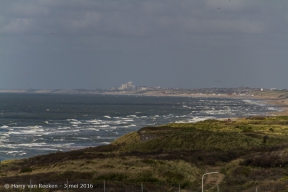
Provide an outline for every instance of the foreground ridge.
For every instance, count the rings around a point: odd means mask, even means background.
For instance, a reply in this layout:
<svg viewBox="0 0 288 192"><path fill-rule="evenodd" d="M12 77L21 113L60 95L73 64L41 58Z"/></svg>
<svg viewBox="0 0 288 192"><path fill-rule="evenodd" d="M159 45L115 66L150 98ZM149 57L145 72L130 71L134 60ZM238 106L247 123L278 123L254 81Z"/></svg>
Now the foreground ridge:
<svg viewBox="0 0 288 192"><path fill-rule="evenodd" d="M74 191L83 191L96 190L103 191L103 186L108 191L137 191L142 189L148 191L175 191L181 189L181 191L196 191L201 189L201 178L204 173L215 171L220 173L205 177L205 190L214 191L220 189L224 191L255 191L255 188L262 191L272 191L272 186L274 190L283 191L288 187L288 144L288 116L258 116L256 117L227 120L207 120L195 123L170 124L154 127L144 127L137 131L122 136L109 145L94 147L66 152L60 152L37 156L26 159L3 161L1 165L0 189L5 190L5 185L11 191L20 191L16 186L27 188L33 185L37 191L66 191L67 187ZM81 184L88 184L84 187L80 188ZM41 183L44 187L38 187Z"/></svg>

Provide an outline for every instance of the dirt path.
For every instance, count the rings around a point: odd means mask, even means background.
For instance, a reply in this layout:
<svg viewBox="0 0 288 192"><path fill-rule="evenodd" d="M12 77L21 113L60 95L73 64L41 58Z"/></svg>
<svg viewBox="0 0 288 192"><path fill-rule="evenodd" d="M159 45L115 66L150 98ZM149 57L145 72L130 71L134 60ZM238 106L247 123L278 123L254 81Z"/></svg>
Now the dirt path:
<svg viewBox="0 0 288 192"><path fill-rule="evenodd" d="M212 188L213 188L221 183L225 177L225 175L220 173L216 174L210 174L205 176L204 181L204 187L206 186L205 190L209 189L209 187L207 185L209 185L211 189ZM220 167L207 167L205 171L206 173L213 172L220 172Z"/></svg>

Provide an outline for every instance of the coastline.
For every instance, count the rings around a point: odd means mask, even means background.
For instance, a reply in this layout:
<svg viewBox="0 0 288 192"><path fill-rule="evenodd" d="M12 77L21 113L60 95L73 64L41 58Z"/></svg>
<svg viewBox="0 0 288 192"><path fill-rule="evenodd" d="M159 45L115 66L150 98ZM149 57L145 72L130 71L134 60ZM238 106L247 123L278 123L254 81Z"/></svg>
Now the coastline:
<svg viewBox="0 0 288 192"><path fill-rule="evenodd" d="M131 185L132 181L146 184L144 179L148 178L152 178L154 183L171 187L171 179L176 179L180 176L179 183L185 181L183 185L183 192L190 187L184 187L189 183L196 188L200 186L199 179L205 172L216 171L220 172L221 180L221 188L224 188L227 181L232 181L236 178L234 183L238 182L238 178L243 177L243 174L239 173L239 177L234 175L240 170L246 170L250 171L255 175L265 175L265 180L260 177L256 179L257 187L268 180L274 183L274 175L267 178L267 172L275 172L275 161L271 162L271 167L263 169L260 165L252 170L249 164L241 165L235 164L235 162L247 160L259 163L259 155L266 164L269 155L277 158L278 166L283 164L282 159L282 154L285 154L286 149L279 147L282 141L286 142L288 138L283 139L278 135L288 133L284 123L280 128L276 121L287 122L287 117L279 117L283 115L288 116L288 98L252 96L205 95L198 97L209 98L244 100L267 107L281 109L281 111L272 111L265 114L250 118L243 118L237 117L229 119L217 119L220 121L208 121L194 125L198 127L185 132L186 125L172 125L164 127L159 132L164 135L167 134L164 139L158 140L156 135L154 140L153 134L157 135L159 129L152 129L145 127L138 131L140 136L136 137L138 132L131 132L123 136L117 138L119 144L113 145L106 145L91 147L63 152L49 153L42 155L27 158L13 159L7 159L2 161L1 179L0 184L4 184L8 181L17 183L16 179L29 182L32 176L33 183L41 183L49 181L49 183L55 184L59 181L66 181L70 183L76 183L80 180L89 183L93 183L102 182L103 178L107 178L111 179L116 173L122 177L117 178L113 177L114 180L110 181L114 187L119 183L125 181L126 186ZM229 189L233 188L238 189L242 186L249 186L252 184L248 181L240 185L228 185ZM152 138L146 146L142 139L148 137ZM142 177L138 172L151 173L151 176ZM277 171L277 177L284 178L285 173ZM266 142L276 149L271 152L271 148L265 146ZM92 175L94 180L90 180L82 175ZM158 97L178 97L179 95L162 96L158 95ZM181 95L180 97L196 97L192 95ZM211 134L207 134L207 128L212 130ZM99 188L103 185L97 184L95 188ZM174 172L169 172L172 165ZM57 180L52 176L57 174ZM155 95L140 95L143 96L157 96ZM215 151L214 146L220 147ZM109 180L107 183L107 190L109 187ZM244 148L238 151L239 146ZM267 116L263 118L259 118L259 116ZM256 151L252 153L251 148ZM184 175L183 170L187 170ZM193 177L191 181L191 171ZM262 147L260 151L258 147ZM166 181L165 185L162 181ZM281 154L278 158L278 153ZM117 148L119 146L124 148Z"/></svg>
<svg viewBox="0 0 288 192"><path fill-rule="evenodd" d="M276 107L280 109L281 110L277 111L268 112L266 116L288 116L288 98L279 98L276 96L262 96L258 95L250 96L247 95L243 96L227 95L223 94L219 95L207 94L179 94L175 95L169 94L162 95L164 94L157 94L153 93L147 94L129 94L125 93L119 94L109 94L105 93L102 95L123 95L138 96L167 97L183 97L202 98L218 98L235 99L239 99L246 100L244 99L258 100L264 103L265 104L273 106L271 107Z"/></svg>
<svg viewBox="0 0 288 192"><path fill-rule="evenodd" d="M256 97L256 99L258 99L262 101L262 102L276 107L280 109L280 111L276 111L270 112L266 115L270 116L268 115L277 116L288 116L288 99L284 99L271 97L264 98L260 97Z"/></svg>

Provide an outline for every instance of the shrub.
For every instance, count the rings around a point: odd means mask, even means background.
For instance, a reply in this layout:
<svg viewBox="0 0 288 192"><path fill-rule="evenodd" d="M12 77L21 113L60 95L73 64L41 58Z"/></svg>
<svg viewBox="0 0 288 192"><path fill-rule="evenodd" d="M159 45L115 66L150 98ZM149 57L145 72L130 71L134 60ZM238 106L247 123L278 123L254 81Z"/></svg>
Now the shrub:
<svg viewBox="0 0 288 192"><path fill-rule="evenodd" d="M117 173L113 172L115 173L109 173L101 175L96 178L98 180L103 180L118 181L122 181L127 179L129 177L125 174L121 173Z"/></svg>
<svg viewBox="0 0 288 192"><path fill-rule="evenodd" d="M166 178L167 183L176 184L181 182L182 180L183 182L184 176L182 174L173 172L171 171L167 171L163 173L162 172L162 176Z"/></svg>
<svg viewBox="0 0 288 192"><path fill-rule="evenodd" d="M150 159L143 159L142 162L148 164L156 164L156 162L154 160Z"/></svg>
<svg viewBox="0 0 288 192"><path fill-rule="evenodd" d="M135 181L144 182L157 182L158 180L157 178L153 177L153 176L152 172L148 171L144 171L144 172L139 173L138 172L137 177Z"/></svg>
<svg viewBox="0 0 288 192"><path fill-rule="evenodd" d="M32 172L32 168L30 167L22 167L20 171L20 173L31 172Z"/></svg>

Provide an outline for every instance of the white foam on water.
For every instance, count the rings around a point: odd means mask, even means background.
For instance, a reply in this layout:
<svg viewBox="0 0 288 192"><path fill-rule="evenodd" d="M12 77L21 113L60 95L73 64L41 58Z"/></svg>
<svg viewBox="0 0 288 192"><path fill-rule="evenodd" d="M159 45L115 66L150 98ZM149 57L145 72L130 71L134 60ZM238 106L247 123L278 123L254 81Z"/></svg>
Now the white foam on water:
<svg viewBox="0 0 288 192"><path fill-rule="evenodd" d="M110 142L101 142L101 143L106 145L110 144Z"/></svg>
<svg viewBox="0 0 288 192"><path fill-rule="evenodd" d="M203 113L213 115L218 115L223 114L221 115L226 114L228 113L228 112L224 110L206 110L208 111L203 111Z"/></svg>
<svg viewBox="0 0 288 192"><path fill-rule="evenodd" d="M63 138L59 138L61 139L53 139L53 141L64 141L66 139Z"/></svg>
<svg viewBox="0 0 288 192"><path fill-rule="evenodd" d="M44 148L40 147L42 148L35 148L35 149L43 151L58 151L58 149L50 148Z"/></svg>
<svg viewBox="0 0 288 192"><path fill-rule="evenodd" d="M26 143L18 144L14 144L17 146L19 146L24 147L22 146L31 147L36 147L43 146L47 146L47 143L43 142L39 143L28 143L24 144Z"/></svg>
<svg viewBox="0 0 288 192"><path fill-rule="evenodd" d="M49 136L50 135L52 134L53 136L53 134L64 133L78 132L81 130L77 129L73 129L75 130L64 130L58 131L58 130L55 132L49 132Z"/></svg>
<svg viewBox="0 0 288 192"><path fill-rule="evenodd" d="M79 121L76 119L67 119L67 121Z"/></svg>
<svg viewBox="0 0 288 192"><path fill-rule="evenodd" d="M56 129L61 130L67 130L72 128L70 127L59 127Z"/></svg>
<svg viewBox="0 0 288 192"><path fill-rule="evenodd" d="M98 125L102 123L102 120L99 120L96 119L92 120L87 120L86 123L91 124Z"/></svg>
<svg viewBox="0 0 288 192"><path fill-rule="evenodd" d="M101 131L99 129L91 127L84 129L86 130L99 131Z"/></svg>
<svg viewBox="0 0 288 192"><path fill-rule="evenodd" d="M130 115L126 116L129 117L138 118L136 115Z"/></svg>
<svg viewBox="0 0 288 192"><path fill-rule="evenodd" d="M36 125L34 126L29 126L26 128L37 129L39 131L44 131L44 129L39 129L43 127L42 126L38 126Z"/></svg>
<svg viewBox="0 0 288 192"><path fill-rule="evenodd" d="M107 115L103 116L106 118L111 119L111 117Z"/></svg>
<svg viewBox="0 0 288 192"><path fill-rule="evenodd" d="M249 104L252 104L260 106L265 106L265 103L262 102L257 100L252 100L244 99L246 100L241 100Z"/></svg>
<svg viewBox="0 0 288 192"><path fill-rule="evenodd" d="M9 128L9 126L5 125L4 125L0 127L1 128Z"/></svg>
<svg viewBox="0 0 288 192"><path fill-rule="evenodd" d="M87 140L91 140L91 138L83 137L77 137L74 139Z"/></svg>
<svg viewBox="0 0 288 192"><path fill-rule="evenodd" d="M9 125L17 125L17 123L13 122L11 123L7 124Z"/></svg>
<svg viewBox="0 0 288 192"><path fill-rule="evenodd" d="M10 154L21 153L23 151L10 151L6 152L6 154Z"/></svg>
<svg viewBox="0 0 288 192"><path fill-rule="evenodd" d="M9 134L12 135L32 135L39 134L40 131L42 133L40 134L47 135L49 134L46 132L43 131L45 130L26 130L24 131L9 131Z"/></svg>
<svg viewBox="0 0 288 192"><path fill-rule="evenodd" d="M193 123L206 120L211 119L217 119L215 117L203 116L205 117L200 116L198 117L197 115L196 117L192 117L194 118L178 121L174 122L177 123Z"/></svg>
<svg viewBox="0 0 288 192"><path fill-rule="evenodd" d="M71 122L70 122L73 126L76 125L82 124L82 122L80 121L73 121Z"/></svg>
<svg viewBox="0 0 288 192"><path fill-rule="evenodd" d="M274 111L283 111L283 110L275 108L276 107L267 107L267 110Z"/></svg>
<svg viewBox="0 0 288 192"><path fill-rule="evenodd" d="M127 122L131 122L135 120L131 119L123 119L123 121Z"/></svg>
<svg viewBox="0 0 288 192"><path fill-rule="evenodd" d="M99 125L101 126L96 126L102 128L110 127L110 125Z"/></svg>
<svg viewBox="0 0 288 192"><path fill-rule="evenodd" d="M111 137L107 136L102 136L104 137L98 138L102 140L109 139L113 140L117 138L116 136L113 137L109 136Z"/></svg>
<svg viewBox="0 0 288 192"><path fill-rule="evenodd" d="M130 125L122 126L122 128L124 128L135 127L137 125L132 124Z"/></svg>
<svg viewBox="0 0 288 192"><path fill-rule="evenodd" d="M13 144L5 144L7 143L0 145L1 148L6 148L13 149L17 147Z"/></svg>

